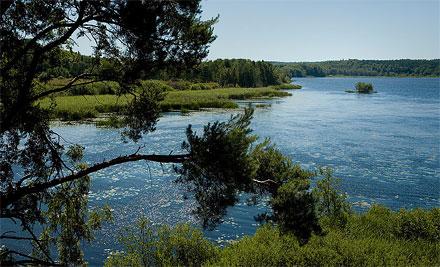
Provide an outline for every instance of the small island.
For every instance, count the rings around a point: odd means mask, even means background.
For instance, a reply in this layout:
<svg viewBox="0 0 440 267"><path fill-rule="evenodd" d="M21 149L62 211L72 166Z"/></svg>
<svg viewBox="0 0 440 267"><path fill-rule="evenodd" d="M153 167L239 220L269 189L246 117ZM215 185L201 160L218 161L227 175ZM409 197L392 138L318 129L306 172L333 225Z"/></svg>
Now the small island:
<svg viewBox="0 0 440 267"><path fill-rule="evenodd" d="M368 94L374 93L377 91L374 91L373 86L371 83L358 82L355 87L356 87L356 90L347 90L344 92L351 93Z"/></svg>

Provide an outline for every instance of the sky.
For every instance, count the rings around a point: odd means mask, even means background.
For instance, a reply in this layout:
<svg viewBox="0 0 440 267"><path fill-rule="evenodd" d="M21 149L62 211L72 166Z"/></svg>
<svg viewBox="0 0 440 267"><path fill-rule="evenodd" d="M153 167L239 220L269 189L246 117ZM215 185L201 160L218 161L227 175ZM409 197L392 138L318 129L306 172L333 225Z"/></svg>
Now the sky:
<svg viewBox="0 0 440 267"><path fill-rule="evenodd" d="M247 58L255 60L280 61L315 61L349 59L427 59L440 58L440 0L381 0L321 0L285 1L277 0L202 0L203 19L220 15L219 21L215 26L215 33L218 37L211 46L208 59L225 58Z"/></svg>
<svg viewBox="0 0 440 267"><path fill-rule="evenodd" d="M440 58L440 0L202 0L202 19L208 19L219 15L219 22L213 27L217 38L211 46L208 59L227 58L245 58L255 60L292 62L335 60L346 59L427 59ZM91 54L90 42L84 39L77 40L80 46L73 49L84 54Z"/></svg>

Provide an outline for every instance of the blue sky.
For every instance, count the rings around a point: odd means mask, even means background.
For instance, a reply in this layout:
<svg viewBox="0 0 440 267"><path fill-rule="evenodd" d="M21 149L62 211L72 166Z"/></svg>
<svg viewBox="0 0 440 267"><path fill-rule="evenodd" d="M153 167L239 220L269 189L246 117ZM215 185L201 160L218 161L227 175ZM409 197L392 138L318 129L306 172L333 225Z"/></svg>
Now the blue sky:
<svg viewBox="0 0 440 267"><path fill-rule="evenodd" d="M425 59L440 58L440 0L202 0L202 17L206 19L220 15L219 21L215 26L215 33L218 37L211 47L208 59L227 58L246 58L255 60L278 61L315 61L349 59ZM90 42L83 38L77 42L81 45L73 49L84 54L91 54Z"/></svg>
<svg viewBox="0 0 440 267"><path fill-rule="evenodd" d="M336 59L399 59L403 58L420 59L440 58L440 0L429 1L419 0L410 1L406 0L362 0L341 1L323 0L296 1L264 0L202 0L203 18L215 17L218 13L221 19L215 27L217 39L211 46L209 59L224 58L248 58L256 60L295 61L318 61Z"/></svg>

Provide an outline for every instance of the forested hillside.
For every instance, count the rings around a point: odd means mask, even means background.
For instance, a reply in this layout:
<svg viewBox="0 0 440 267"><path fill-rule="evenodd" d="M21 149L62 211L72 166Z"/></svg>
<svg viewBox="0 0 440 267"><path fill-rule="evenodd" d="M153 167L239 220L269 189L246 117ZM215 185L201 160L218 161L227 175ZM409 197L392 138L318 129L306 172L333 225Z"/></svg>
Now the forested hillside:
<svg viewBox="0 0 440 267"><path fill-rule="evenodd" d="M273 62L273 64L281 69L288 75L294 77L302 77L311 76L315 77L334 76L412 76L416 77L427 76L440 76L440 59L426 60L412 60L408 59L394 60L361 60L352 59L348 60L331 61L317 62L303 62L293 63Z"/></svg>

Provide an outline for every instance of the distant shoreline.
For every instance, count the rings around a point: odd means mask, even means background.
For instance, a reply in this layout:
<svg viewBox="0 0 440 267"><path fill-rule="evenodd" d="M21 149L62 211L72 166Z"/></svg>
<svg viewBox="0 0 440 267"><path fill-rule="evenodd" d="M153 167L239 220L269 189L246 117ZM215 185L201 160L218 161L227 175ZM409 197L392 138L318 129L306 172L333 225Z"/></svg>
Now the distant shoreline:
<svg viewBox="0 0 440 267"><path fill-rule="evenodd" d="M296 77L292 77L293 81L294 79L303 78L440 78L440 76L354 76L336 75L330 75L328 76L310 76Z"/></svg>

